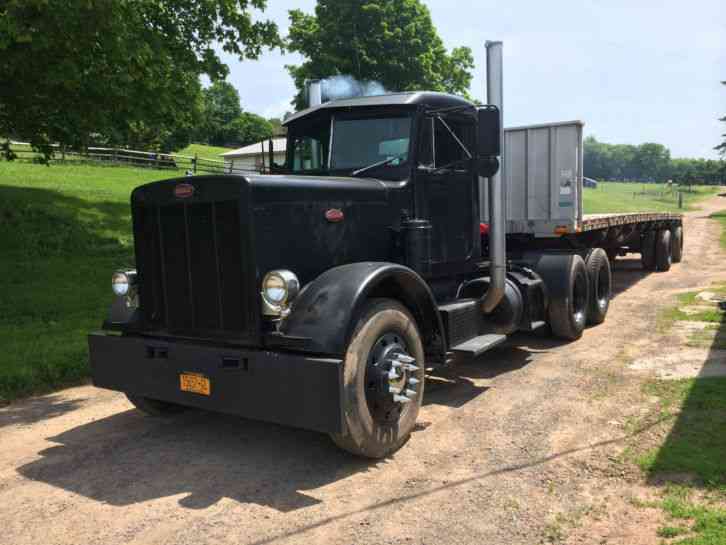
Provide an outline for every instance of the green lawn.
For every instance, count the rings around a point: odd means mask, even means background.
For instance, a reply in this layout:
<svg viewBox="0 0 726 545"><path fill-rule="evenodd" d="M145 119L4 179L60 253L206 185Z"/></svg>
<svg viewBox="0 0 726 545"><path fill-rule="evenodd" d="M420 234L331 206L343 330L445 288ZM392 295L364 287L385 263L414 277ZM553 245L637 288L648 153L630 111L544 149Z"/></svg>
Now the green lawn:
<svg viewBox="0 0 726 545"><path fill-rule="evenodd" d="M35 164L0 162L0 331L0 403L24 395L79 382L88 377L86 334L100 325L111 299L110 276L114 268L132 263L132 241L128 200L131 190L140 184L173 176L170 171L82 165L53 165L49 167Z"/></svg>
<svg viewBox="0 0 726 545"><path fill-rule="evenodd" d="M600 182L597 188L585 188L583 196L583 213L636 212L650 211L655 212L675 211L675 212L693 209L695 204L700 200L716 193L718 188L706 186L693 186L693 192L684 192L684 210L679 210L678 205L677 194L666 190L665 184L650 184L611 182Z"/></svg>
<svg viewBox="0 0 726 545"><path fill-rule="evenodd" d="M198 144L191 144L175 153L179 153L177 154L192 156L196 155L202 159L223 160L220 154L232 151L233 148L218 147Z"/></svg>

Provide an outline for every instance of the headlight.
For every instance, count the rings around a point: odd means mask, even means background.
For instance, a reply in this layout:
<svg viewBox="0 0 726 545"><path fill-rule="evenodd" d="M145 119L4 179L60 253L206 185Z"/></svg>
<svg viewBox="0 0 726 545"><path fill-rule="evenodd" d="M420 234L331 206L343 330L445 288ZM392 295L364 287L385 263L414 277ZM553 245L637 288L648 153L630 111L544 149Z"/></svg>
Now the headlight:
<svg viewBox="0 0 726 545"><path fill-rule="evenodd" d="M261 293L265 304L264 314L271 315L280 315L287 306L297 295L299 291L299 281L295 274L287 270L275 270L267 273L263 279Z"/></svg>
<svg viewBox="0 0 726 545"><path fill-rule="evenodd" d="M136 281L136 271L117 271L112 276L112 290L119 297L128 295L134 286Z"/></svg>

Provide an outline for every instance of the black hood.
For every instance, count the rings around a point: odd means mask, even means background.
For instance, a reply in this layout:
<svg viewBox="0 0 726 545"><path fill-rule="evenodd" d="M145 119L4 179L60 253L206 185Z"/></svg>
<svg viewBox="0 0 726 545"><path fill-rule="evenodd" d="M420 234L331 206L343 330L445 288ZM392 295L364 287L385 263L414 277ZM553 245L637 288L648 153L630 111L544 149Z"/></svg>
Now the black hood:
<svg viewBox="0 0 726 545"><path fill-rule="evenodd" d="M296 273L303 284L330 268L341 264L371 260L388 260L393 258L392 228L400 219L400 211L396 211L389 201L392 193L388 183L373 179L269 175L248 177L254 251L259 275L276 268L289 269Z"/></svg>

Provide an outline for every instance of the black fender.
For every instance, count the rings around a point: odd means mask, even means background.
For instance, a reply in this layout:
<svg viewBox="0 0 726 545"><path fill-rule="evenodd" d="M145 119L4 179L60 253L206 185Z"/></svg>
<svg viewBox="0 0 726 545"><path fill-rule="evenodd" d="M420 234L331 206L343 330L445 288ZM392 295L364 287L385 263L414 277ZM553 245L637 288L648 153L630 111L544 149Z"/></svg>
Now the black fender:
<svg viewBox="0 0 726 545"><path fill-rule="evenodd" d="M320 354L344 356L355 325L366 299L374 297L386 297L396 299L409 309L417 323L427 353L437 359L442 357L446 349L441 318L433 295L427 284L415 271L399 264L384 262L359 262L329 269L304 287L291 306L289 314L281 323L279 332L285 337L306 339L303 350Z"/></svg>

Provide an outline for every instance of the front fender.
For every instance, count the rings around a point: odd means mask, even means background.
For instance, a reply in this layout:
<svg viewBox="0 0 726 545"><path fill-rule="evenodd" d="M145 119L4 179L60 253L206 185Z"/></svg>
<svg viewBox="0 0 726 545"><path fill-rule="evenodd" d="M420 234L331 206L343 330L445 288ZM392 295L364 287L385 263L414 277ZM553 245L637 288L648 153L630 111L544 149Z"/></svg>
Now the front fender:
<svg viewBox="0 0 726 545"><path fill-rule="evenodd" d="M307 339L304 350L317 353L343 356L365 301L373 297L386 297L398 300L408 308L416 321L428 354L435 358L442 357L446 350L442 323L434 297L425 281L414 271L402 265L384 262L361 262L332 268L322 274L304 288L291 306L290 313L281 323L280 332L284 336Z"/></svg>

